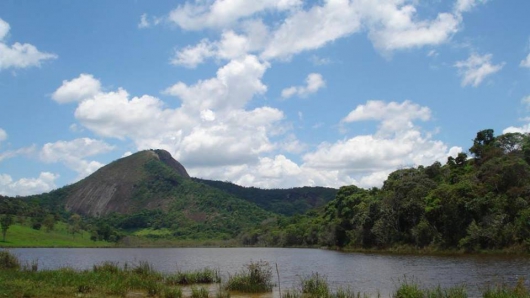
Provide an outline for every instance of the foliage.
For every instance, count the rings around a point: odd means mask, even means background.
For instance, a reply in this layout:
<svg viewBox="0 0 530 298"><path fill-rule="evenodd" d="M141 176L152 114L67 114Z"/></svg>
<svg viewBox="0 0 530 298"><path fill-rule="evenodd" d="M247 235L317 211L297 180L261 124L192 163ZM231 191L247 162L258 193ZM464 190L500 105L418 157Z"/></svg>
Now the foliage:
<svg viewBox="0 0 530 298"><path fill-rule="evenodd" d="M313 210L305 215L288 218L279 218L275 221L264 222L250 230L245 231L240 237L243 244L253 245L304 246L333 246L359 249L385 249L402 246L409 246L417 249L478 251L483 250L499 250L515 247L519 250L530 251L530 141L530 136L522 134L507 134L496 137L491 129L478 132L470 151L474 158L468 158L467 154L461 153L454 157L449 157L445 165L438 162L426 167L400 169L391 173L380 189L362 189L352 185L340 188L335 199L320 209Z"/></svg>
<svg viewBox="0 0 530 298"><path fill-rule="evenodd" d="M286 189L262 189L254 187L244 187L229 182L206 180L205 179L193 178L193 180L210 186L231 194L239 198L244 199L257 205L265 210L275 213L290 216L297 214L302 214L314 208L320 207L331 201L336 196L337 190L332 188L318 187L301 187Z"/></svg>
<svg viewBox="0 0 530 298"><path fill-rule="evenodd" d="M3 242L5 242L7 231L9 228L13 223L13 218L11 214L4 214L0 219L0 225L2 232Z"/></svg>

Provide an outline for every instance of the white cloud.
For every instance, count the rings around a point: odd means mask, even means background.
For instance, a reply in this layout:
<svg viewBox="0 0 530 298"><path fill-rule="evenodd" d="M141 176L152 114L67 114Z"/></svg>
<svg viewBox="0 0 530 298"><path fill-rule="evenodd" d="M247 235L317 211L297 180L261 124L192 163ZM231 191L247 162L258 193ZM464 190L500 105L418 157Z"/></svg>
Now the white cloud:
<svg viewBox="0 0 530 298"><path fill-rule="evenodd" d="M519 127L511 126L503 130L503 134L510 133L524 133L522 134L530 133L530 124L526 124L524 125Z"/></svg>
<svg viewBox="0 0 530 298"><path fill-rule="evenodd" d="M6 132L6 131L1 128L0 129L0 143L6 140L8 136Z"/></svg>
<svg viewBox="0 0 530 298"><path fill-rule="evenodd" d="M0 41L1 41L6 37L10 30L10 25L6 22L0 18Z"/></svg>
<svg viewBox="0 0 530 298"><path fill-rule="evenodd" d="M528 56L524 59L521 61L520 66L521 67L530 68L530 54L528 54Z"/></svg>
<svg viewBox="0 0 530 298"><path fill-rule="evenodd" d="M319 89L324 88L326 84L321 74L315 73L310 73L306 79L306 86L293 86L282 90L282 98L288 98L296 94L301 97L305 97L312 93L316 93Z"/></svg>
<svg viewBox="0 0 530 298"><path fill-rule="evenodd" d="M101 85L99 81L89 74L82 74L77 78L73 79L69 81L63 79L62 86L57 89L52 95L52 99L59 103L66 103L80 101L90 98L97 94L101 91Z"/></svg>
<svg viewBox="0 0 530 298"><path fill-rule="evenodd" d="M261 55L262 58L269 59L287 57L308 50L317 49L328 43L340 38L356 32L361 29L361 18L354 4L346 0L326 0L322 6L316 5L307 10L298 10L286 18L277 30L271 33L271 40L265 48Z"/></svg>
<svg viewBox="0 0 530 298"><path fill-rule="evenodd" d="M261 62L254 56L247 56L230 62L218 70L215 77L188 85L180 82L168 88L165 93L179 97L183 104L177 108L170 108L158 98L148 95L131 98L126 90L120 88L116 91L98 93L77 103L75 116L81 125L104 137L132 140L138 149L158 148L167 150L188 168L200 168L207 164L218 166L223 166L257 162L259 155L276 149L276 145L270 139L272 135L277 133L284 116L282 112L276 109L264 106L248 110L244 107L257 95L263 94L268 88L260 81L269 64L265 62Z"/></svg>
<svg viewBox="0 0 530 298"><path fill-rule="evenodd" d="M265 93L268 89L261 81L262 76L270 65L265 62L261 62L254 56L249 55L243 58L231 61L217 71L217 77L199 82L197 84L190 86L180 82L166 89L164 93L180 97L183 103L183 108L195 111L200 111L210 109L214 111L219 110L225 110L243 108L255 95Z"/></svg>
<svg viewBox="0 0 530 298"><path fill-rule="evenodd" d="M473 9L477 4L482 3L484 3L488 0L457 0L454 7L455 13L460 14L464 12L467 12Z"/></svg>
<svg viewBox="0 0 530 298"><path fill-rule="evenodd" d="M358 185L364 187L381 186L388 173L400 167L424 165L429 165L436 161L445 162L448 155L461 151L461 147L448 149L447 145L440 141L433 140L431 135L423 133L412 121L417 120L426 121L430 119L431 111L426 107L422 107L409 101L401 103L392 102L388 103L380 101L370 101L363 105L358 106L343 119L343 123L372 120L380 121L379 130L373 135L359 135L332 143L323 143L313 152L309 152L303 156L304 166L324 171L336 170L356 181Z"/></svg>
<svg viewBox="0 0 530 298"><path fill-rule="evenodd" d="M257 1L235 0L208 0L204 1L196 1L196 4L191 4L187 1L184 5L180 5L169 14L169 20L175 23L185 30L198 30L208 28L225 28L235 24L238 20L252 16L257 13L266 10L274 10L283 11L295 8L301 5L303 1L297 0L267 0Z"/></svg>
<svg viewBox="0 0 530 298"><path fill-rule="evenodd" d="M14 68L18 68L39 67L43 61L57 58L57 55L48 53L39 52L35 46L26 43L22 44L18 42L14 43L11 47L4 43L4 38L8 35L10 28L9 24L0 18L0 71L5 69Z"/></svg>
<svg viewBox="0 0 530 298"><path fill-rule="evenodd" d="M2 152L0 152L0 162L4 161L3 160L16 157L16 156L25 155L29 156L33 154L36 148L33 144L32 146L26 147L21 148L16 150L9 150Z"/></svg>
<svg viewBox="0 0 530 298"><path fill-rule="evenodd" d="M372 100L367 102L365 105L359 105L346 116L341 122L346 123L361 121L374 120L380 121L379 134L386 134L402 130L407 130L415 127L412 121L418 119L424 121L428 121L431 116L431 110L427 107L422 107L407 100L402 103L393 102L387 103L383 101Z"/></svg>
<svg viewBox="0 0 530 298"><path fill-rule="evenodd" d="M147 13L146 15L145 13L141 15L141 17L140 21L138 25L138 28L142 29L151 27L151 25L147 19Z"/></svg>
<svg viewBox="0 0 530 298"><path fill-rule="evenodd" d="M479 86L485 78L499 71L503 68L505 64L504 62L496 65L491 63L492 54L486 54L481 56L477 54L473 53L467 60L463 61L458 61L455 65L458 69L461 76L463 77L462 82L462 86L473 85L471 86L475 87Z"/></svg>
<svg viewBox="0 0 530 298"><path fill-rule="evenodd" d="M13 180L12 177L6 174L0 174L0 194L10 196L25 196L29 195L38 194L50 191L56 188L55 181L59 176L59 175L48 172L41 172L38 178L22 178L16 181Z"/></svg>
<svg viewBox="0 0 530 298"><path fill-rule="evenodd" d="M195 46L188 46L183 49L176 51L174 56L171 60L170 63L174 65L178 65L183 66L190 68L194 68L198 65L204 62L204 60L211 57L215 55L214 44L205 39Z"/></svg>
<svg viewBox="0 0 530 298"><path fill-rule="evenodd" d="M369 29L369 35L375 47L384 52L390 52L395 50L422 47L428 45L438 45L449 40L452 35L458 31L460 20L457 16L449 13L441 13L433 20L427 20L417 21L416 12L416 8L411 5L403 5L403 1L367 1L362 1L362 13L366 16Z"/></svg>
<svg viewBox="0 0 530 298"><path fill-rule="evenodd" d="M96 161L87 161L85 158L108 152L114 149L114 147L102 141L86 138L81 138L70 141L60 141L53 143L47 143L42 148L39 155L41 161L48 163L53 163L60 162L78 173L77 179L83 178L91 174L102 166L103 164Z"/></svg>
<svg viewBox="0 0 530 298"><path fill-rule="evenodd" d="M463 21L462 12L468 11L479 2L471 0L460 1L456 4L453 12L438 13L433 19L419 19L414 2L399 0L361 0L357 1L339 0L326 0L321 3L310 5L306 8L292 1L293 5L275 6L276 0L260 1L259 4L241 1L213 1L190 3L180 6L170 14L170 19L183 28L196 30L213 27L224 29L220 41L203 40L195 46L190 46L176 52L172 64L194 67L208 58L229 59L251 53L256 54L265 60L289 58L293 55L304 51L318 49L331 42L355 33L366 32L376 48L386 55L398 50L438 45L449 41L453 35L459 31ZM268 27L261 19L247 19L259 12L272 12L281 10L285 14L273 14L280 20L274 19ZM223 14L229 16L222 19L217 17ZM285 7L290 8L285 12ZM236 7L241 9L236 11Z"/></svg>

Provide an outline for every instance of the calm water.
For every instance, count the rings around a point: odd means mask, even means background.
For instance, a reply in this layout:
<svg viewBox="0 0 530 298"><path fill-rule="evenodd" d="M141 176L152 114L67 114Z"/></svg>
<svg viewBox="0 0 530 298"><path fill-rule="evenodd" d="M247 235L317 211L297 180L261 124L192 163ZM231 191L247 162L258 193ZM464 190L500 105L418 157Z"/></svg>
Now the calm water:
<svg viewBox="0 0 530 298"><path fill-rule="evenodd" d="M78 269L91 269L93 264L109 261L132 264L137 264L141 261L147 261L160 271L169 273L179 270L201 269L207 267L220 270L224 276L238 271L248 262L263 260L279 267L282 289L296 287L301 277L316 272L325 276L333 287L344 286L365 293L375 295L379 292L383 297L387 297L405 277L409 280L413 279L426 286L440 286L444 287L465 284L471 296L477 296L487 285L502 282L513 284L521 277L526 278L527 284L530 280L530 258L512 257L468 256L449 257L427 256L407 256L347 253L326 250L310 249L264 248L148 248L80 249L40 248L42 249L11 249L23 261L38 260L39 269L52 269L62 267L70 267Z"/></svg>

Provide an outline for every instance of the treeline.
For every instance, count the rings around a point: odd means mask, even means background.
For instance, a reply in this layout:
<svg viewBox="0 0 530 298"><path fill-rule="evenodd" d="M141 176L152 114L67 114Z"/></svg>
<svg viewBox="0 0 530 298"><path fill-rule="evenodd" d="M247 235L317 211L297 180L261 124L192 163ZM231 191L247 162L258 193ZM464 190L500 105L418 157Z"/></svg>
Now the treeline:
<svg viewBox="0 0 530 298"><path fill-rule="evenodd" d="M514 248L530 251L530 136L517 133L508 133L495 137L493 129L479 131L468 154L461 153L455 158L449 157L445 165L437 162L429 166L398 170L390 174L382 187L367 190L352 186L342 187L334 200L319 210L312 211L308 214L287 219L264 222L259 226L242 234L240 240L246 245L297 246L328 246L358 248L390 248L402 245L419 248L478 250Z"/></svg>

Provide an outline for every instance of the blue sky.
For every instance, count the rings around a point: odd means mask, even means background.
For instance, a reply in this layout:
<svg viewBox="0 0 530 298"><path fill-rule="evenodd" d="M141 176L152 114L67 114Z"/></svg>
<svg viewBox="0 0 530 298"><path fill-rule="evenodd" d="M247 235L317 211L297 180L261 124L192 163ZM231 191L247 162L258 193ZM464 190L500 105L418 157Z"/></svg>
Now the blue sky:
<svg viewBox="0 0 530 298"><path fill-rule="evenodd" d="M331 0L315 1L289 0L103 1L27 1L5 0L0 2L0 195L25 195L43 192L78 181L107 163L140 150L155 148L166 149L185 166L192 176L233 182L241 185L274 188L313 185L337 187L352 184L364 187L380 186L390 172L399 168L431 164L468 149L477 131L491 127L498 134L505 132L530 132L530 2L523 0L351 0Z"/></svg>

